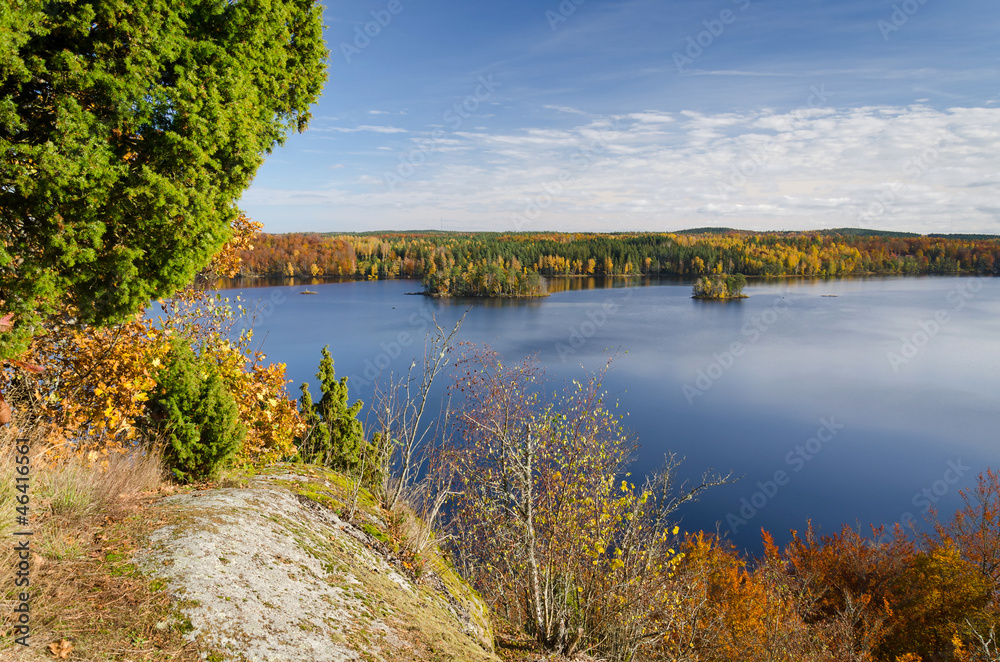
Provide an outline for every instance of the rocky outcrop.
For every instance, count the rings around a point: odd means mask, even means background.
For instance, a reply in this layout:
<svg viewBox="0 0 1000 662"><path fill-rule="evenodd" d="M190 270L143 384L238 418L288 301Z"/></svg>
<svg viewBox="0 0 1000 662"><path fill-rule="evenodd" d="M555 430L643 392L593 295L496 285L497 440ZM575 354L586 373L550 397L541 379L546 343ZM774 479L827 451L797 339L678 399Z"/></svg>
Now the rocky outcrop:
<svg viewBox="0 0 1000 662"><path fill-rule="evenodd" d="M495 660L487 610L479 598L436 553L425 555L425 568L418 582L403 572L385 537L386 523L369 499L360 499L362 508L348 524L336 512L345 499L345 478L316 467L284 465L276 471L250 479L244 486L179 494L163 499L155 509L164 522L150 534L148 548L136 559L142 570L162 582L175 598L189 638L200 640L208 659L269 661L426 660Z"/></svg>

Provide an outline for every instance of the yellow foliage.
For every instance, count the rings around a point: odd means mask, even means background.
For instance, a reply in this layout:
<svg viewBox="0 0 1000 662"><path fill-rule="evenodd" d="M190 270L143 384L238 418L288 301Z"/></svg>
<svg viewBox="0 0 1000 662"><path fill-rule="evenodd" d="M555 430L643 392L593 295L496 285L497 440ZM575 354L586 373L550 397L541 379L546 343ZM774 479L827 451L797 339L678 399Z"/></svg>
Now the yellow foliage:
<svg viewBox="0 0 1000 662"><path fill-rule="evenodd" d="M155 386L155 373L167 350L166 342L149 321L138 318L111 328L55 326L34 342L31 352L33 361L44 367L45 372L36 392L38 416L48 424L53 460L61 453L84 453L95 449L102 453L127 451L135 442L139 433L138 422L144 412L149 393Z"/></svg>
<svg viewBox="0 0 1000 662"><path fill-rule="evenodd" d="M183 335L200 354L209 356L236 401L241 419L249 431L235 461L242 465L273 463L295 454L294 438L304 429L295 402L286 393L285 365L265 363L265 354L251 351L252 330L243 331L235 342L228 339L235 322L249 318L252 313L238 302L234 309L227 299L188 289L171 301L162 303L164 314L155 322L139 317L111 328L80 327L67 324L54 325L33 344L29 359L46 368L33 387L33 417L48 428L49 460L58 460L72 454L95 460L108 454L129 452L141 439L141 432L151 413L147 405L173 336Z"/></svg>

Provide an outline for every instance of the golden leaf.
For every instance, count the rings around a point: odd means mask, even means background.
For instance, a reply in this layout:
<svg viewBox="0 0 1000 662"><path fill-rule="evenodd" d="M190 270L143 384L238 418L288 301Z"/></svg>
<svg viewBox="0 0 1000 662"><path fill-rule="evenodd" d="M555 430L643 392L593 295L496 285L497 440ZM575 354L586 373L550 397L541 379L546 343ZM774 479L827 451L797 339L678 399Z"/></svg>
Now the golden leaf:
<svg viewBox="0 0 1000 662"><path fill-rule="evenodd" d="M72 643L65 639L62 639L58 642L53 642L48 645L49 650L54 657L58 659L67 659L73 647Z"/></svg>

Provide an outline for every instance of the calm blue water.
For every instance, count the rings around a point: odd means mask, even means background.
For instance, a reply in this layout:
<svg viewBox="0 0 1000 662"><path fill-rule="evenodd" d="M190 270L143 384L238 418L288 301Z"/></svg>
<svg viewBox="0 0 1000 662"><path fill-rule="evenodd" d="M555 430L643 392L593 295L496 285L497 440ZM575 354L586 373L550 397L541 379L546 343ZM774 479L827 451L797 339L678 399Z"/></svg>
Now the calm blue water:
<svg viewBox="0 0 1000 662"><path fill-rule="evenodd" d="M380 370L403 372L420 352L432 314L446 328L470 309L459 338L492 346L510 360L536 354L552 379L560 384L602 364L610 352L621 351L604 385L629 415L625 422L640 444L635 467L637 474L653 468L669 450L685 457L683 475L694 480L709 468L744 476L737 484L713 489L682 511L684 529L723 530L741 547L757 551L762 526L782 541L811 520L824 532L834 532L843 522L889 524L910 518L920 521L931 504L949 515L959 503L957 490L971 485L987 465L1000 466L1000 280L937 277L809 281L783 280L747 286L748 300L721 303L692 300L690 283L617 281L611 287L562 292L531 301L444 301L405 294L421 290L419 283L405 281L353 282L309 285L315 296L299 294L306 286L258 287L224 292L262 302L255 332L270 360L287 363L293 395L306 379L318 393L315 377L321 347L329 343L338 375L349 375L353 397L371 401L370 381Z"/></svg>

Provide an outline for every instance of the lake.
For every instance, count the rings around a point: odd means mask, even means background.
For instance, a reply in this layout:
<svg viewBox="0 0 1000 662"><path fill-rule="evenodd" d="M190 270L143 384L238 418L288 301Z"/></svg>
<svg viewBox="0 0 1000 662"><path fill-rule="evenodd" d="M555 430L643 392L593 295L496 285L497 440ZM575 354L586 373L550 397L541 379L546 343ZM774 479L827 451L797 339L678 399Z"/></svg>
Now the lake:
<svg viewBox="0 0 1000 662"><path fill-rule="evenodd" d="M604 386L629 414L625 422L639 444L634 471L638 475L655 467L669 450L685 457L683 475L694 480L709 468L744 476L737 484L714 488L682 510L682 528L724 531L740 547L758 553L761 527L786 542L789 529L803 530L810 519L825 534L839 530L841 523L880 524L922 520L932 505L949 517L959 503L958 490L973 485L977 474L999 464L997 425L1000 420L1000 280L985 278L917 277L890 278L754 281L744 289L748 299L726 302L692 300L690 282L648 279L570 279L552 282L550 297L527 300L442 300L408 294L422 289L417 281L386 281L247 287L222 292L262 302L254 332L270 360L286 363L294 397L301 381L310 381L313 394L319 393L315 376L321 348L329 343L338 376L349 375L352 398L371 401L371 380L380 370L404 372L420 352L433 315L447 329L469 308L459 339L490 345L510 361L535 354L558 385L604 363L611 352L620 351Z"/></svg>

